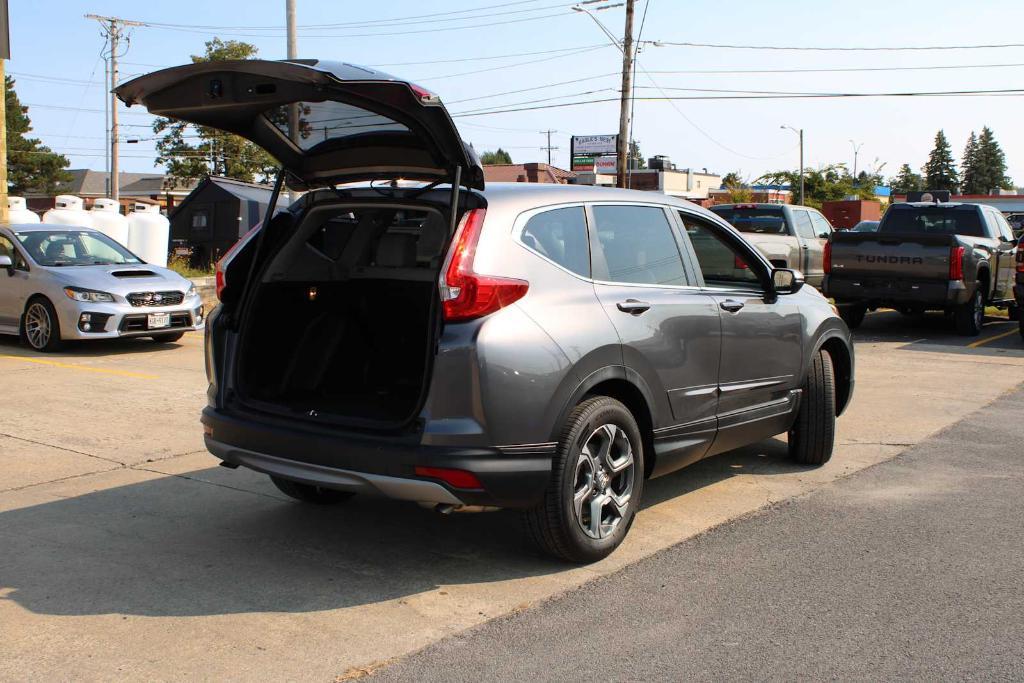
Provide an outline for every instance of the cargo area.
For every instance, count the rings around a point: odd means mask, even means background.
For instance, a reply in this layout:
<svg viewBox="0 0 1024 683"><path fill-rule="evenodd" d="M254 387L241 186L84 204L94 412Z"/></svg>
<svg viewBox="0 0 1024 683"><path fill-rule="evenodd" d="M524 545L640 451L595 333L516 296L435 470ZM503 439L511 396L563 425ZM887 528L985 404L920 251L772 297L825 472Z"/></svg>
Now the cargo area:
<svg viewBox="0 0 1024 683"><path fill-rule="evenodd" d="M415 419L430 378L434 341L440 325L437 279L448 238L448 222L439 210L391 206L357 207L320 207L299 220L293 236L277 250L254 296L239 343L238 386L242 400L261 408L312 419L369 427L394 428Z"/></svg>

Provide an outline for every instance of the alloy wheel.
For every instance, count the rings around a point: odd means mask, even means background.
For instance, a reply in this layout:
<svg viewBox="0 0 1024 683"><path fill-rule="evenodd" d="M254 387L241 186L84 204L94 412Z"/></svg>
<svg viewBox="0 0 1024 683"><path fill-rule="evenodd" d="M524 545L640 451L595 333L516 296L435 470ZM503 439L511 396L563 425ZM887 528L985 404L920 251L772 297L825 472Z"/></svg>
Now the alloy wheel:
<svg viewBox="0 0 1024 683"><path fill-rule="evenodd" d="M614 533L627 514L636 476L633 448L626 431L614 424L604 424L594 430L581 448L575 468L573 492L573 504L576 520L585 533L591 538L604 539Z"/></svg>
<svg viewBox="0 0 1024 683"><path fill-rule="evenodd" d="M40 350L46 347L50 340L53 326L49 313L43 304L36 302L29 307L25 316L25 334L31 346L36 350Z"/></svg>

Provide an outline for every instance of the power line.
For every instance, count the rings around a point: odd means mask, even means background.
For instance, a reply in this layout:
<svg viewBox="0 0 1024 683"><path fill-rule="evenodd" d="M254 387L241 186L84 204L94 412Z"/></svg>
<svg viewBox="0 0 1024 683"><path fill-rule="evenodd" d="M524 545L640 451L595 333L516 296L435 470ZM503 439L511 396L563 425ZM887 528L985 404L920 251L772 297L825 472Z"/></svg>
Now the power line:
<svg viewBox="0 0 1024 683"><path fill-rule="evenodd" d="M657 47L667 46L750 50L805 51L929 51L1015 48L1024 47L1024 43L961 45L933 46L884 46L862 47L848 47L830 46L826 47L808 46L780 46L748 45L661 41L644 41Z"/></svg>
<svg viewBox="0 0 1024 683"><path fill-rule="evenodd" d="M596 44L551 50L507 54L503 55L489 56L468 57L428 61L422 60L411 62L388 63L365 65L374 68L397 66L411 66L427 64L435 64L484 61L527 56L543 55L557 53L584 50L597 47L601 47L606 44Z"/></svg>
<svg viewBox="0 0 1024 683"><path fill-rule="evenodd" d="M1024 95L1024 89L998 89L995 90L911 92L847 93L810 93L779 95L729 95L695 96L645 97L636 98L641 101L678 101L682 100L699 101L786 99L833 99L856 98L909 97L949 96L987 96ZM601 98L574 102L489 110L452 113L452 117L468 117L578 106L599 103L618 102L620 98Z"/></svg>
<svg viewBox="0 0 1024 683"><path fill-rule="evenodd" d="M516 67L545 62L586 53L602 49L608 45L599 45L599 46L583 49L573 52L510 64L437 76L422 77L411 79L420 82L433 81L507 69Z"/></svg>
<svg viewBox="0 0 1024 683"><path fill-rule="evenodd" d="M782 73L829 73L862 72L915 71L974 69L1007 68L1024 67L1024 63L997 63L995 64L944 65L914 66L857 67L821 68L744 68L693 70L654 70L646 73L669 75L675 74L682 75L736 75Z"/></svg>

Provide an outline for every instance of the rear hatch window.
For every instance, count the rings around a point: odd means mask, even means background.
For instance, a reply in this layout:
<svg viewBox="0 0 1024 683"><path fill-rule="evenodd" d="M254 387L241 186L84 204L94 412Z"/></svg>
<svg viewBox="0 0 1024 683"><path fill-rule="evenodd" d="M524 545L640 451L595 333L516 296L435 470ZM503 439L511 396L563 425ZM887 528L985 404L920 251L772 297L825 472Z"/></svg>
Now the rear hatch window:
<svg viewBox="0 0 1024 683"><path fill-rule="evenodd" d="M787 235L787 230L784 212L782 208L767 207L763 208L757 207L744 208L740 207L712 207L712 211L723 218L741 232L748 233Z"/></svg>
<svg viewBox="0 0 1024 683"><path fill-rule="evenodd" d="M952 207L931 206L923 207L891 208L885 215L878 229L878 233L899 233L937 235L960 235L982 237L984 233L978 210L973 206L960 206Z"/></svg>

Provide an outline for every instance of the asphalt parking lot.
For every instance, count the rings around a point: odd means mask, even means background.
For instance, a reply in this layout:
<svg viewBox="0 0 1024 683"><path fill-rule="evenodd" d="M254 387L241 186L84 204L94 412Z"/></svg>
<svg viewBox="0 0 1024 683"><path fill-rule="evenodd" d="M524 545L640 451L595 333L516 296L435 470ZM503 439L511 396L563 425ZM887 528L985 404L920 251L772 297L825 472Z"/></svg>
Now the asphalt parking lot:
<svg viewBox="0 0 1024 683"><path fill-rule="evenodd" d="M884 311L869 315L858 334L857 390L853 405L839 423L837 453L826 467L808 470L787 462L784 441L775 439L716 457L649 484L646 505L625 545L606 561L580 569L538 557L526 544L512 512L484 512L440 516L414 505L359 498L342 508L307 508L285 498L260 474L220 469L203 448L197 413L205 401L201 335L189 334L178 344L157 346L141 339L73 347L60 354L40 356L0 337L4 403L0 436L0 679L133 677L150 679L247 678L321 680L350 677L499 616L517 612L766 506L821 489L833 481L890 459L1024 384L1024 346L1013 323L993 319L979 339L961 339L941 316L910 318Z"/></svg>

